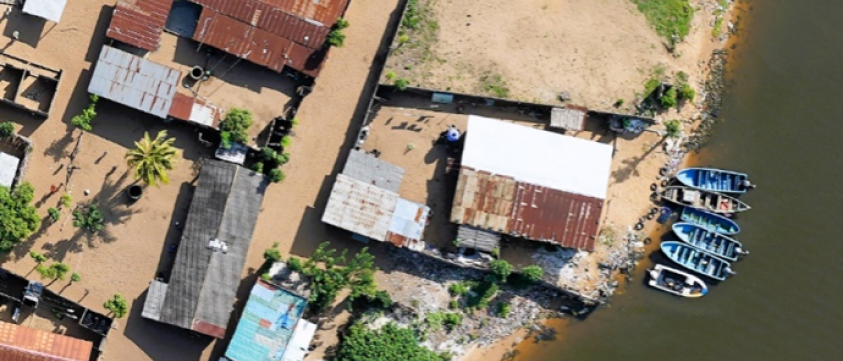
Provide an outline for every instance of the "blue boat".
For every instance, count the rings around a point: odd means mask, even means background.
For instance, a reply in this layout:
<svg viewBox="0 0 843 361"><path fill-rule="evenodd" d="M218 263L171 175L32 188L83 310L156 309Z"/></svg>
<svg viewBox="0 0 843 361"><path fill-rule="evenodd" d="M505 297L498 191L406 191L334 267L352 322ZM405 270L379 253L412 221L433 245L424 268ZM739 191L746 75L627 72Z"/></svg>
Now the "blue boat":
<svg viewBox="0 0 843 361"><path fill-rule="evenodd" d="M714 256L708 253L680 242L672 241L661 242L660 246L663 253L670 259L676 263L692 271L716 280L725 280L728 276L736 274L730 269L730 263Z"/></svg>
<svg viewBox="0 0 843 361"><path fill-rule="evenodd" d="M747 174L732 171L709 168L688 168L678 171L675 178L686 186L706 191L726 193L744 193L749 189L755 187L749 182Z"/></svg>
<svg viewBox="0 0 843 361"><path fill-rule="evenodd" d="M740 233L740 227L735 221L717 214L711 213L688 207L684 207L682 211L680 219L684 222L695 224L700 226L708 230L727 235L734 235Z"/></svg>
<svg viewBox="0 0 843 361"><path fill-rule="evenodd" d="M737 261L738 256L749 254L743 248L742 244L736 240L727 236L707 230L697 225L686 223L676 223L671 227L680 240L694 247L712 254L720 258L730 261Z"/></svg>

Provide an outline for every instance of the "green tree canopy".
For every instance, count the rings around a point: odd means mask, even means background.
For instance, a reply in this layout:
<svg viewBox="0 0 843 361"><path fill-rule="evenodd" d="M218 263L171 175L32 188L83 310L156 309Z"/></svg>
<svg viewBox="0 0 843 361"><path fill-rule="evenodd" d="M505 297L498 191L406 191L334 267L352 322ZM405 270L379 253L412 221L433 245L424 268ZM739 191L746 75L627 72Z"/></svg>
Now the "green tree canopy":
<svg viewBox="0 0 843 361"><path fill-rule="evenodd" d="M253 121L251 112L245 109L237 108L231 108L224 119L219 124L220 129L223 133L223 140L245 144L249 141L248 128L252 125ZM230 144L224 144L225 147L230 147Z"/></svg>
<svg viewBox="0 0 843 361"><path fill-rule="evenodd" d="M441 361L441 357L434 352L420 345L420 341L416 338L415 333L412 329L402 328L393 323L386 324L380 330L372 330L358 323L350 327L348 335L344 338L339 346L337 361L369 361L373 360L384 361Z"/></svg>
<svg viewBox="0 0 843 361"><path fill-rule="evenodd" d="M107 309L113 313L116 318L121 318L125 316L128 311L128 306L125 298L121 294L117 293L112 298L106 301L102 306Z"/></svg>
<svg viewBox="0 0 843 361"><path fill-rule="evenodd" d="M157 134L156 139L150 139L149 133L145 131L143 139L135 143L136 147L128 151L125 156L128 166L135 168L135 180L142 180L149 185L156 185L160 182L167 185L169 181L168 171L173 169L174 163L174 158L177 153L176 149L171 146L176 138L167 138L167 131L162 131Z"/></svg>
<svg viewBox="0 0 843 361"><path fill-rule="evenodd" d="M507 277L512 273L513 267L507 261L503 260L493 260L490 264L490 268L498 279L502 282L506 282Z"/></svg>
<svg viewBox="0 0 843 361"><path fill-rule="evenodd" d="M535 282L540 280L543 276L543 269L536 265L530 265L522 269L523 276L530 281Z"/></svg>
<svg viewBox="0 0 843 361"><path fill-rule="evenodd" d="M0 253L8 253L19 243L24 239L30 236L38 227L41 221L36 209L30 204L34 197L34 189L32 185L28 183L22 183L13 190L7 187L0 186Z"/></svg>
<svg viewBox="0 0 843 361"><path fill-rule="evenodd" d="M330 242L323 242L309 259L302 266L294 257L288 261L292 269L297 270L311 279L311 289L310 302L318 309L323 309L332 305L340 291L348 287L351 291L350 299L354 299L361 296L373 299L377 298L377 290L374 278L374 273L377 269L374 265L374 256L368 253L369 249L365 248L359 252L347 263L346 267L337 266L338 263L344 263L348 253L344 250L339 256L335 258L336 249L329 248Z"/></svg>

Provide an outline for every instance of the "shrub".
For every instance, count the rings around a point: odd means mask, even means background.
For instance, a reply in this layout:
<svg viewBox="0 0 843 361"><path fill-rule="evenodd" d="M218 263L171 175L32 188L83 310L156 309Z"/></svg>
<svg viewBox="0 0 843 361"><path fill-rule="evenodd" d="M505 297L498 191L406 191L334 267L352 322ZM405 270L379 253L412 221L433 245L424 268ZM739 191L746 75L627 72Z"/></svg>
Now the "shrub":
<svg viewBox="0 0 843 361"><path fill-rule="evenodd" d="M375 291L374 300L378 302L380 307L384 308L388 308L392 306L394 302L391 298L391 296L387 292L383 290L380 290L376 292Z"/></svg>
<svg viewBox="0 0 843 361"><path fill-rule="evenodd" d="M328 33L326 40L326 45L340 48L344 46L344 42L346 38L345 34L339 29L334 29Z"/></svg>
<svg viewBox="0 0 843 361"><path fill-rule="evenodd" d="M677 105L677 91L676 87L672 87L665 92L659 100L663 108L671 108Z"/></svg>
<svg viewBox="0 0 843 361"><path fill-rule="evenodd" d="M498 259L491 262L490 267L495 276L501 281L505 283L507 278L512 272L513 266L506 261Z"/></svg>
<svg viewBox="0 0 843 361"><path fill-rule="evenodd" d="M296 258L290 257L287 262L287 267L292 271L297 272L301 272L303 269L303 264L302 264L300 259Z"/></svg>
<svg viewBox="0 0 843 361"><path fill-rule="evenodd" d="M457 296L461 296L467 294L468 290L468 289L465 284L461 282L457 282L449 286L449 291L452 295Z"/></svg>
<svg viewBox="0 0 843 361"><path fill-rule="evenodd" d="M280 251L277 247L279 243L275 242L272 247L266 249L263 254L265 261L271 263L278 262L282 260L282 255Z"/></svg>
<svg viewBox="0 0 843 361"><path fill-rule="evenodd" d="M379 329L374 330L361 323L357 323L348 328L348 332L339 345L336 356L336 360L341 361L364 360L396 361L400 360L415 361L441 361L440 356L421 345L414 329L398 327L395 323L390 322Z"/></svg>
<svg viewBox="0 0 843 361"><path fill-rule="evenodd" d="M8 187L0 187L0 211L2 211L2 216L0 216L0 253L8 253L22 240L27 238L37 229L42 220L38 214L36 208L30 204L34 197L34 189L30 183L24 182L11 191Z"/></svg>
<svg viewBox="0 0 843 361"><path fill-rule="evenodd" d="M283 136L280 143L283 148L285 149L291 146L292 140L293 139L289 136Z"/></svg>
<svg viewBox="0 0 843 361"><path fill-rule="evenodd" d="M3 138L8 137L13 135L15 130L14 125L12 122L6 121L7 122L0 123L0 138Z"/></svg>
<svg viewBox="0 0 843 361"><path fill-rule="evenodd" d="M109 310L117 318L121 318L125 316L128 310L127 302L120 293L116 293L113 298L106 301L103 305L103 307Z"/></svg>
<svg viewBox="0 0 843 361"><path fill-rule="evenodd" d="M54 222L59 220L61 215L60 211L54 207L50 207L47 211L48 213L48 217Z"/></svg>
<svg viewBox="0 0 843 361"><path fill-rule="evenodd" d="M335 28L340 30L348 28L350 25L350 23L346 20L342 18L338 18L336 23L335 26Z"/></svg>
<svg viewBox="0 0 843 361"><path fill-rule="evenodd" d="M285 178L286 177L282 170L278 168L270 170L270 171L268 175L269 176L269 180L274 183L278 183L282 182Z"/></svg>
<svg viewBox="0 0 843 361"><path fill-rule="evenodd" d="M260 278L265 281L270 281L271 279L271 278L270 274L266 273L264 273L260 275Z"/></svg>
<svg viewBox="0 0 843 361"><path fill-rule="evenodd" d="M291 126L294 128L298 126L299 125L299 121L297 117L294 117L291 121Z"/></svg>
<svg viewBox="0 0 843 361"><path fill-rule="evenodd" d="M391 71L391 70L387 72L385 76L388 81L392 81L396 78L397 74L393 71Z"/></svg>
<svg viewBox="0 0 843 361"><path fill-rule="evenodd" d="M71 281L74 282L80 282L82 279L81 275L78 273L73 272L71 276Z"/></svg>
<svg viewBox="0 0 843 361"><path fill-rule="evenodd" d="M43 254L38 252L32 251L29 254L32 259L36 261L36 263L40 264L46 261L47 261L47 257Z"/></svg>
<svg viewBox="0 0 843 361"><path fill-rule="evenodd" d="M449 304L449 308L453 309L457 309L459 306L459 302L456 300L451 300Z"/></svg>
<svg viewBox="0 0 843 361"><path fill-rule="evenodd" d="M681 124L679 120L672 120L665 122L666 131L666 135L669 137L674 138L678 138L680 135L682 130L681 129Z"/></svg>
<svg viewBox="0 0 843 361"><path fill-rule="evenodd" d="M81 114L74 116L71 120L71 124L76 127L88 132L92 131L92 122L97 115L96 109L96 104L98 100L98 96L93 94L89 95L89 103L87 107L83 110Z"/></svg>
<svg viewBox="0 0 843 361"><path fill-rule="evenodd" d="M231 108L224 119L219 123L220 130L222 131L223 143L226 143L226 137L229 142L235 142L245 144L249 141L248 129L253 125L253 120L251 112L245 109L239 108Z"/></svg>
<svg viewBox="0 0 843 361"><path fill-rule="evenodd" d="M442 325L445 318L445 314L441 312L432 312L425 315L425 323L429 328L431 330L435 331L440 329Z"/></svg>
<svg viewBox="0 0 843 361"><path fill-rule="evenodd" d="M511 311L511 304L506 302L500 302L498 305L497 311L496 312L497 316L503 318L507 318L509 314Z"/></svg>
<svg viewBox="0 0 843 361"><path fill-rule="evenodd" d="M402 91L406 90L407 88L410 84L409 80L401 78L397 78L394 82L394 86L395 86L397 90Z"/></svg>
<svg viewBox="0 0 843 361"><path fill-rule="evenodd" d="M622 106L624 103L624 99L617 99L615 103L614 102L614 107L618 108Z"/></svg>
<svg viewBox="0 0 843 361"><path fill-rule="evenodd" d="M534 265L530 265L522 269L523 276L530 281L535 282L541 280L543 274L543 270L541 267Z"/></svg>
<svg viewBox="0 0 843 361"><path fill-rule="evenodd" d="M104 222L103 213L96 204L91 204L87 209L75 210L72 213L74 219L72 224L76 227L86 229L92 233L96 233L104 229Z"/></svg>
<svg viewBox="0 0 843 361"><path fill-rule="evenodd" d="M681 83L686 83L689 79L689 78L688 74L683 71L679 71L676 75L676 77L679 81Z"/></svg>
<svg viewBox="0 0 843 361"><path fill-rule="evenodd" d="M254 164L253 165L251 169L256 172L259 173L263 173L264 165L264 163L262 162L258 162Z"/></svg>
<svg viewBox="0 0 843 361"><path fill-rule="evenodd" d="M72 203L72 198L71 194L67 193L64 193L60 198L61 205L68 208L71 207Z"/></svg>
<svg viewBox="0 0 843 361"><path fill-rule="evenodd" d="M444 315L444 319L443 322L445 326L448 330L452 330L461 324L462 320L462 315L458 313L448 313Z"/></svg>
<svg viewBox="0 0 843 361"><path fill-rule="evenodd" d="M687 83L683 83L680 85L679 94L680 99L684 99L689 101L693 101L695 97L696 93L694 89Z"/></svg>

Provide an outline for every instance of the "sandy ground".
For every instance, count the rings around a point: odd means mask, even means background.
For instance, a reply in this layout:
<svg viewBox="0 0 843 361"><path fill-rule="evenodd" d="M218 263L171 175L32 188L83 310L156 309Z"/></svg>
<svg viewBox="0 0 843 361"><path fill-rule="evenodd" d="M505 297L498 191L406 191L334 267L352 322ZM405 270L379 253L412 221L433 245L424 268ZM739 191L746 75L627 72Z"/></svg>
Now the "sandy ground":
<svg viewBox="0 0 843 361"><path fill-rule="evenodd" d="M492 95L484 86L491 83L505 85L509 90L507 98L550 104L558 103L558 93L565 91L570 94L572 103L596 109L607 109L619 98L631 103L654 68L662 63L669 72L684 69L692 69L697 60L696 29L676 51L683 56L675 58L665 51L663 41L650 27L633 2L628 0L562 0L558 1L536 0L513 1L499 0L419 0L420 4L429 4L433 14L424 24L437 23L439 31L427 38L411 35L408 44L399 46L397 40L387 66L397 77L409 80L412 86L475 94ZM695 18L695 26L707 24L709 16L702 11ZM482 77L501 78L500 82L483 81ZM710 28L704 25L702 32L710 37ZM381 81L390 82L385 76Z"/></svg>
<svg viewBox="0 0 843 361"><path fill-rule="evenodd" d="M191 199L194 179L198 169L197 160L212 155L211 150L201 146L192 127L174 123L168 124L115 104L101 101L93 133L84 136L75 164L82 168L75 171L68 188L76 203L97 200L107 214L106 231L95 237L73 228L66 208L58 224L46 225L12 254L4 258L3 267L27 275L35 263L25 255L30 249L48 253L54 259L64 261L84 279L63 290L62 295L103 312L102 303L117 291L130 302L130 313L110 335L105 358L115 360L206 360L223 349L225 343L190 337L187 331L143 320L140 314L148 282L172 260L166 248L180 236L173 225L177 221L183 222ZM339 157L347 152L350 125L363 114L358 105L388 20L396 10L398 1L376 2L352 1L346 17L351 22L345 46L332 52L315 89L298 113L301 121L291 150L293 161L286 166L287 182L269 187L244 273L248 279L240 287L240 295L244 296L254 280L254 271L261 263L263 250L278 241L284 254L308 255L322 241L334 238L319 220ZM92 65L99 53L112 11L113 1L86 0L69 2L59 24L40 22L15 10L0 21L8 52L65 71L51 116L48 120L40 120L6 106L0 107L0 117L14 121L20 133L32 139L35 145L25 179L34 185L40 214L46 215L47 208L56 206L65 188L53 195L48 195L50 186L65 184L68 159L79 133L68 126L71 117L85 106ZM140 201L128 207L122 192L131 181L121 156L144 131L156 132L164 128L175 138L182 157L171 175L171 184L157 188L148 188ZM253 99L245 91L225 94L231 105L248 105L257 109L281 109L287 99L282 96ZM19 41L10 41L11 32L16 30L21 32ZM57 281L50 288L58 292L65 285Z"/></svg>

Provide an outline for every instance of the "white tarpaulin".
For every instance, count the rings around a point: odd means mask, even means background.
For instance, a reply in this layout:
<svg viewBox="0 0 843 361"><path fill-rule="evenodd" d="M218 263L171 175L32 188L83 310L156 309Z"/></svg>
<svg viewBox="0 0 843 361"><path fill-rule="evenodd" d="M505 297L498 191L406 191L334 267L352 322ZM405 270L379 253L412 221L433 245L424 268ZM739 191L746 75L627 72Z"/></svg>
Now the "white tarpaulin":
<svg viewBox="0 0 843 361"><path fill-rule="evenodd" d="M60 21L63 12L66 5L67 0L25 0L23 8L23 13L33 15L57 23Z"/></svg>
<svg viewBox="0 0 843 361"><path fill-rule="evenodd" d="M0 152L0 185L8 187L11 187L17 172L18 166L20 162L20 159L5 153Z"/></svg>

